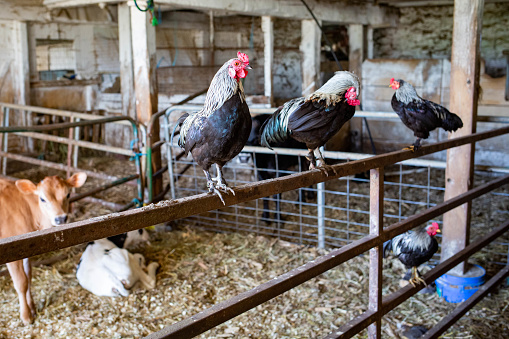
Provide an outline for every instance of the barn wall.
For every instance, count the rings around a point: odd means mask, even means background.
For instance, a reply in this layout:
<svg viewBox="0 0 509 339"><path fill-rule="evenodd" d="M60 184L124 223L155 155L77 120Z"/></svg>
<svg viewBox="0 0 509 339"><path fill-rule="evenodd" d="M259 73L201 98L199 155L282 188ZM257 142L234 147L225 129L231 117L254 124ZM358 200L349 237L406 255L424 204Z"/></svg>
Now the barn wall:
<svg viewBox="0 0 509 339"><path fill-rule="evenodd" d="M427 7L408 7L400 8L400 20L398 26L394 28L375 29L373 34L374 42L374 58L423 59L431 58L436 59L450 58L451 53L453 18L453 6L429 6ZM505 74L506 59L502 56L502 51L509 48L509 36L506 31L509 26L509 3L486 3L484 9L481 46L481 56L486 62L486 73L496 77Z"/></svg>

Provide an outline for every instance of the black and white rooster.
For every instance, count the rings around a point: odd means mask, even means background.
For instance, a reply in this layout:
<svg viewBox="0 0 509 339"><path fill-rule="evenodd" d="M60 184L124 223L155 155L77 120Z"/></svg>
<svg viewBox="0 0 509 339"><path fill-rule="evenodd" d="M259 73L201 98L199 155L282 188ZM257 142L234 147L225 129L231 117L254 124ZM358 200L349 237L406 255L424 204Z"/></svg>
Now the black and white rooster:
<svg viewBox="0 0 509 339"><path fill-rule="evenodd" d="M288 138L292 138L305 144L308 149L308 159L310 163L310 169L318 168L327 174L327 166L319 149L323 145L339 131L344 124L354 116L356 106L361 103L357 99L360 88L359 79L355 74L345 71L339 71L320 88L306 98L302 97L291 100L287 102L275 112L262 128L261 145L270 148L274 145L285 142Z"/></svg>
<svg viewBox="0 0 509 339"><path fill-rule="evenodd" d="M420 146L421 140L429 137L430 131L440 127L447 131L455 131L459 128L463 127L463 122L459 116L451 112L446 108L440 105L420 97L413 86L409 83L401 79L395 80L393 77L390 82L390 87L396 90L392 98L391 103L393 109L398 115L405 125L414 132L414 136L417 138L413 145L405 148L415 152Z"/></svg>
<svg viewBox="0 0 509 339"><path fill-rule="evenodd" d="M395 256L404 264L407 269L412 269L412 274L409 281L414 287L421 282L426 285L425 281L420 276L417 267L429 260L438 251L438 243L434 236L440 232L438 223L434 222L429 226L417 230L411 230L395 237L392 239L384 243L383 248L384 259L392 251Z"/></svg>
<svg viewBox="0 0 509 339"><path fill-rule="evenodd" d="M195 162L202 167L207 179L207 186L210 192L216 193L225 205L220 190L226 193L230 192L235 195L234 191L227 185L222 173L222 167L240 153L246 143L251 131L252 122L248 106L247 106L241 79L246 77L250 68L248 55L238 52L237 58L231 59L224 63L213 78L207 93L203 109L198 112L191 114L186 113L179 118L172 134L172 140L176 128L180 125L180 133L178 141L178 145L185 150L186 155L190 152ZM212 180L209 170L214 163L217 169L217 178Z"/></svg>

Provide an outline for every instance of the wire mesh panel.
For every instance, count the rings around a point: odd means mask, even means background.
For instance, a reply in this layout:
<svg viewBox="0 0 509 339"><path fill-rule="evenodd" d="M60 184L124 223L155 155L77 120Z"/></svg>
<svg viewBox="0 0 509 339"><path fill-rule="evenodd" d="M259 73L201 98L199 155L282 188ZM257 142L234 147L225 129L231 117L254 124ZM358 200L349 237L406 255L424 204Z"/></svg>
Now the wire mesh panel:
<svg viewBox="0 0 509 339"><path fill-rule="evenodd" d="M356 175L328 181L317 186L308 187L224 208L188 218L184 222L209 230L222 232L245 231L263 235L274 236L284 240L301 244L318 246L322 244L328 247L340 247L369 234L369 180L366 173L360 173ZM384 225L388 226L433 206L443 201L445 189L445 169L398 164L385 169ZM276 153L262 155L273 158L274 168L259 167L256 160L261 156L255 152L243 152L224 167L224 175L228 183L233 186L238 186L264 178L274 178L306 170L309 165L303 156L293 155L292 161L281 157L281 152L276 149ZM490 195L474 200L472 207L472 239L484 234L506 219L509 213L509 193L506 188L502 187ZM194 163L191 157L178 157L172 162L175 179L176 198L207 192L205 176L201 168ZM509 241L504 240L493 245L489 248L495 255L490 260L499 263L507 263L509 252ZM499 175L495 173L477 172L475 179L476 186L488 181ZM440 255L440 250L432 260L432 264L438 262ZM175 148L173 153L181 156L180 151ZM437 222L441 223L441 217Z"/></svg>

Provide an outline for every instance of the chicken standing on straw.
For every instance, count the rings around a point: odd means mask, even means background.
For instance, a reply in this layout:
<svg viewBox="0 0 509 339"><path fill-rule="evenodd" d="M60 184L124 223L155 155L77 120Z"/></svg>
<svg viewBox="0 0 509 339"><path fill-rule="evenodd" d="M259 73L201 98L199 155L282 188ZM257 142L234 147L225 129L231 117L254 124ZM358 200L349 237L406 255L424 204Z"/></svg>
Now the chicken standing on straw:
<svg viewBox="0 0 509 339"><path fill-rule="evenodd" d="M222 167L229 161L239 154L245 145L250 134L252 122L249 110L246 101L241 79L246 77L250 68L248 55L238 52L237 58L228 60L218 71L213 78L207 93L203 109L198 112L191 114L186 113L178 120L174 130L180 125L180 133L178 141L178 145L185 150L186 155L190 152L195 162L202 167L207 179L208 190L218 195L221 200L225 205L221 192L236 194L227 184L222 173ZM213 163L217 167L217 178L212 179L209 170Z"/></svg>

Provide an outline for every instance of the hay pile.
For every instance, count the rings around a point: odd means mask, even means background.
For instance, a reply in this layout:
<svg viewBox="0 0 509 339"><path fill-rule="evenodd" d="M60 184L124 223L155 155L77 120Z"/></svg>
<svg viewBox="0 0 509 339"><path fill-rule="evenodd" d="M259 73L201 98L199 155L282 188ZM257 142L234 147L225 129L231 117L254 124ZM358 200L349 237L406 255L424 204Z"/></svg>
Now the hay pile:
<svg viewBox="0 0 509 339"><path fill-rule="evenodd" d="M0 310L3 315L0 319L0 338L135 338L142 337L256 286L328 252L328 251L249 233L222 234L205 232L186 227L182 230L166 233L155 233L150 247L139 248L136 252L144 254L148 262L155 261L160 263L156 289L149 291L138 290L126 298L98 297L81 288L75 277L75 269L82 251L78 246L40 256L33 261L64 253L66 258L52 265L34 268L32 289L38 312L34 326L23 327L19 316L17 296L9 276L0 277ZM360 256L204 334L201 338L283 338L306 338L323 337L349 320L365 311L368 303L368 256ZM482 338L491 333L490 338L504 338L509 324L509 289L503 288L487 298L472 310L446 334L444 338ZM382 334L388 338L399 338L401 325L422 325L430 327L456 307L435 295L418 294L384 317ZM481 225L472 229L473 237L488 232L497 222L482 209L489 205L494 209L507 211L508 199L487 198L474 206L473 225ZM80 164L83 168L94 168L118 175L133 173L132 164L112 159L96 158ZM384 296L395 291L405 270L397 260L384 260ZM127 203L135 188L124 185L102 193L98 197L119 203ZM79 201L74 208L78 220L111 212L107 208ZM492 275L500 267L487 263L494 257L486 251L475 255L473 261L485 266ZM60 173L36 168L15 175L39 180L46 175ZM370 205L362 199L350 199L357 209L364 210ZM344 189L344 181L331 181L326 188L332 190ZM365 191L367 185L360 183L350 186L351 192L360 194ZM408 182L422 182L421 173L407 178ZM406 194L414 195L416 201L423 190L411 189ZM442 195L438 192L433 195L431 202L440 202ZM407 206L404 214L416 213L416 207ZM386 196L397 194L393 187L387 186ZM99 182L91 179L84 189L89 189ZM180 225L195 226L188 219ZM441 181L445 178L438 171L436 178ZM493 252L507 247L494 246ZM344 202L338 199L335 203L340 205ZM297 193L290 192L292 200ZM396 207L387 203L387 209ZM367 337L365 332L359 337Z"/></svg>
<svg viewBox="0 0 509 339"><path fill-rule="evenodd" d="M202 232L190 228L179 231L155 234L152 246L138 249L150 261L157 261L162 265L157 275L157 287L150 291L137 290L127 298L98 297L81 288L75 278L75 268L81 252L71 249L62 250L70 256L51 267L34 268L33 291L38 311L34 326L23 327L19 318L17 297L9 277L0 277L0 297L1 303L0 338L86 338L136 338L146 335L256 286L274 277L326 253L326 251L251 234L225 234ZM204 334L202 338L246 337L263 338L307 338L322 337L367 309L368 256L360 256L246 313ZM509 323L509 290L505 288L487 298L450 330L446 337L481 338L483 333L492 333L491 338L503 338ZM401 324L416 324L431 327L455 307L436 296L419 294L386 316L383 323L383 332L386 337L398 338ZM385 260L384 271L384 295L397 290L398 279L405 272L397 260Z"/></svg>

